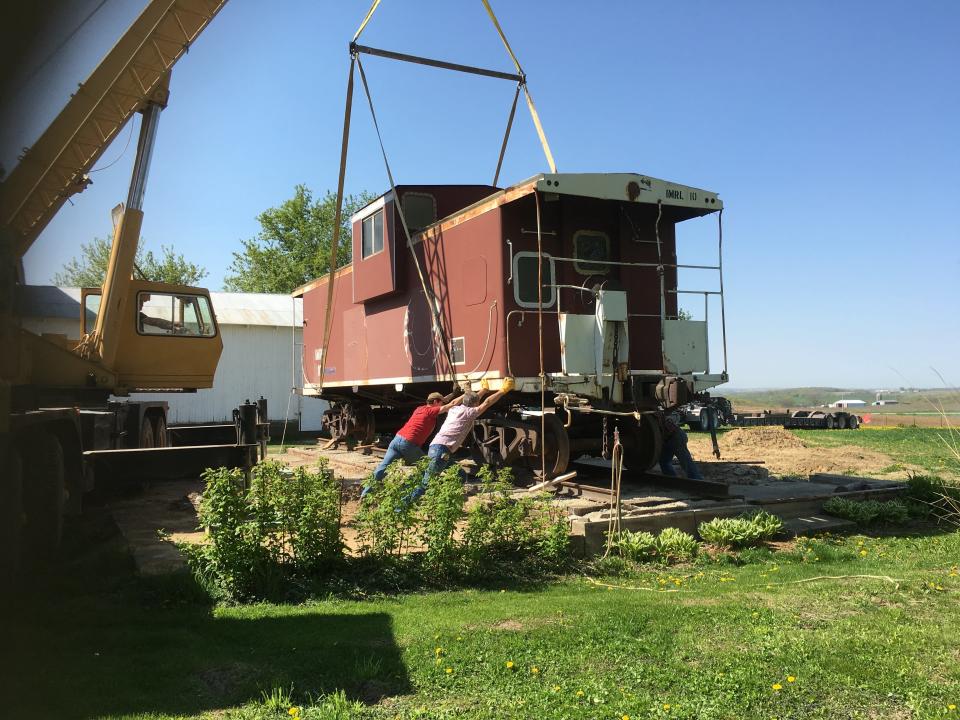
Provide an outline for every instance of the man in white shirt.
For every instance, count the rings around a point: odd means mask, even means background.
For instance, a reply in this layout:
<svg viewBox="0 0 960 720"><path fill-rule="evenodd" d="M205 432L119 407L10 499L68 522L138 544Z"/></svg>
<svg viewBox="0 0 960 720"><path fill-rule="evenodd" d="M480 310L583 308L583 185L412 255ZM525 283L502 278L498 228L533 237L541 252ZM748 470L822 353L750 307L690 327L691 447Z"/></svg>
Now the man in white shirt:
<svg viewBox="0 0 960 720"><path fill-rule="evenodd" d="M424 493L431 477L444 471L453 461L453 455L460 447L466 437L472 429L476 419L514 387L514 378L508 377L502 381L500 390L491 394L481 401L489 389L485 379L479 393L467 392L462 396L460 405L450 409L440 429L434 437L429 448L428 455L430 462L425 472L422 484L412 493L412 498L418 497Z"/></svg>

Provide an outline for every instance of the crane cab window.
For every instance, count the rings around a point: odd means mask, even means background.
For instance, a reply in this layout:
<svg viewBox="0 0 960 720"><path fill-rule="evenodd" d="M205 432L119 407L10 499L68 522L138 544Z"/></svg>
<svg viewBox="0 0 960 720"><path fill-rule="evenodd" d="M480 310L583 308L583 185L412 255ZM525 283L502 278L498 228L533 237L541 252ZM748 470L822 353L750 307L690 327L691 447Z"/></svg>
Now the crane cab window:
<svg viewBox="0 0 960 720"><path fill-rule="evenodd" d="M216 328L209 300L207 296L148 292L140 292L137 297L138 309L136 321L138 333L146 335L168 335L202 337L212 337L216 335Z"/></svg>
<svg viewBox="0 0 960 720"><path fill-rule="evenodd" d="M587 230L582 230L575 233L573 238L575 263L574 267L577 272L584 275L605 274L609 272L609 265L605 264L610 260L610 239L605 233Z"/></svg>
<svg viewBox="0 0 960 720"><path fill-rule="evenodd" d="M361 255L363 260L383 250L383 211L382 209L362 220Z"/></svg>
<svg viewBox="0 0 960 720"><path fill-rule="evenodd" d="M517 304L524 308L538 308L538 283L537 252L522 251L514 254L514 293ZM544 308L552 307L556 300L555 273L554 260L549 254L543 254L542 279L543 286L542 299Z"/></svg>

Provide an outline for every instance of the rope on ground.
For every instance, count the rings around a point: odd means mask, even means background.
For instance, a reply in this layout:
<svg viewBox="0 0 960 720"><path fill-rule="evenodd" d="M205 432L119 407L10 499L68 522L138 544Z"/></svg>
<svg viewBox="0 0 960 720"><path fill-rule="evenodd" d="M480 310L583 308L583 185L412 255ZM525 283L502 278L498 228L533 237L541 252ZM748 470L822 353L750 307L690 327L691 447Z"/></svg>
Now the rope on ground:
<svg viewBox="0 0 960 720"><path fill-rule="evenodd" d="M744 585L736 585L737 588L768 588L772 586L784 586L822 581L830 581L854 579L869 579L883 581L894 585L897 590L905 580L883 575L854 574L856 575L818 576L798 580ZM692 589L645 587L605 583L585 575L583 577L592 585L614 589L663 593L691 593L697 591Z"/></svg>

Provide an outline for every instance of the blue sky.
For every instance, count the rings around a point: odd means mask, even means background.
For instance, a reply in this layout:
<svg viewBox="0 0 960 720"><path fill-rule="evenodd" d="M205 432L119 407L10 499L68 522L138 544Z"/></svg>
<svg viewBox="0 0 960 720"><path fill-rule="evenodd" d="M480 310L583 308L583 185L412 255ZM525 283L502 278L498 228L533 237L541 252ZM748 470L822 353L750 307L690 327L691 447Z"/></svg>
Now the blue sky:
<svg viewBox="0 0 960 720"><path fill-rule="evenodd" d="M729 371L734 387L829 385L860 387L937 386L936 367L952 386L960 383L960 82L960 4L953 2L602 2L494 2L494 7L527 75L560 172L639 172L719 192L724 201L724 254ZM289 198L297 182L320 194L336 185L349 41L369 3L231 0L174 70L170 104L163 113L145 201L144 241L151 250L169 244L210 271L206 284L217 290L241 240L257 234L256 214ZM370 58L364 61L397 182L490 183L513 90L511 83ZM361 39L364 44L504 70L513 68L479 1L384 1ZM40 72L19 97L17 118L0 135L0 159L9 169L19 148L29 144L138 12L142 3L110 0ZM45 283L87 241L110 230L110 208L125 199L137 127L122 160L94 176L95 184L62 210L25 258L28 282ZM388 185L367 109L357 96L348 165L347 190L381 193ZM528 115L521 105L501 178L511 184L547 168ZM696 220L680 234L683 258L695 263L716 257L716 222ZM54 45L96 6L96 0L77 0ZM129 131L125 129L100 161L104 167L123 153ZM701 290L714 279L688 274L681 283ZM715 370L723 364L717 326L711 338ZM37 45L35 63L51 49Z"/></svg>

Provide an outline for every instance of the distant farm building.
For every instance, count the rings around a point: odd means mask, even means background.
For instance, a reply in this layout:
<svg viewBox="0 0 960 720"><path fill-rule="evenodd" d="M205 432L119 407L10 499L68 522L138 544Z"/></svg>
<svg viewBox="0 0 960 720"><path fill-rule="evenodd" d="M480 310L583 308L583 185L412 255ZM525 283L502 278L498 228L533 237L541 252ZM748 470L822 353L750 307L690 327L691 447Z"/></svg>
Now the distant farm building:
<svg viewBox="0 0 960 720"><path fill-rule="evenodd" d="M857 399L851 399L847 400L839 400L828 405L828 407L841 409L861 407L865 407L867 404L865 401Z"/></svg>
<svg viewBox="0 0 960 720"><path fill-rule="evenodd" d="M254 400L262 395L268 399L269 418L273 423L289 420L289 431L319 430L323 411L327 406L326 401L302 396L302 301L286 295L210 292L223 342L223 350L212 388L199 390L195 393L162 393L136 394L131 397L161 399L169 402L169 424L203 424L232 421L232 410L246 399ZM19 310L26 329L38 334L59 334L78 341L80 333L80 289L48 286L24 286L18 298Z"/></svg>

